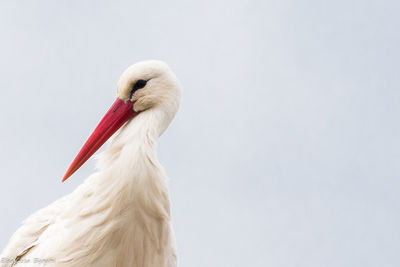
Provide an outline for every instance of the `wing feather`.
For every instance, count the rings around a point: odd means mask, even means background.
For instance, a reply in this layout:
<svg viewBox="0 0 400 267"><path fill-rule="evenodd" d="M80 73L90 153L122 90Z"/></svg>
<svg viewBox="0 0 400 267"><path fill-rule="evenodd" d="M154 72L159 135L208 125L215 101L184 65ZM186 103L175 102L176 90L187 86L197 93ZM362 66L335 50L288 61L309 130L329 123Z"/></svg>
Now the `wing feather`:
<svg viewBox="0 0 400 267"><path fill-rule="evenodd" d="M44 208L39 210L27 218L22 224L18 230L14 233L9 242L3 251L1 255L1 267L6 267L13 266L16 261L23 259L29 252L33 248L38 245L38 242L40 237L46 229L56 221L63 208L65 204L66 197L61 198Z"/></svg>

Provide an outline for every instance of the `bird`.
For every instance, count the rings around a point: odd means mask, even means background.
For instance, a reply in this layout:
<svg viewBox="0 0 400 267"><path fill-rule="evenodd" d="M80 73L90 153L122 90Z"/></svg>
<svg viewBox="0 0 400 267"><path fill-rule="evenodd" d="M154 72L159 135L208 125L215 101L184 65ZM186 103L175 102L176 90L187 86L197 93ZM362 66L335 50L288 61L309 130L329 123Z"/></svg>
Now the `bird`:
<svg viewBox="0 0 400 267"><path fill-rule="evenodd" d="M1 255L1 267L11 266L104 267L177 267L177 253L174 232L171 224L170 203L166 172L159 162L156 153L157 140L164 132L174 118L180 107L181 93L181 84L166 62L156 60L136 62L122 73L117 85L117 98L78 153L62 179L63 183L75 172L110 138L107 148L98 155L97 170L71 193L57 200L48 206L39 210L27 218L13 235Z"/></svg>

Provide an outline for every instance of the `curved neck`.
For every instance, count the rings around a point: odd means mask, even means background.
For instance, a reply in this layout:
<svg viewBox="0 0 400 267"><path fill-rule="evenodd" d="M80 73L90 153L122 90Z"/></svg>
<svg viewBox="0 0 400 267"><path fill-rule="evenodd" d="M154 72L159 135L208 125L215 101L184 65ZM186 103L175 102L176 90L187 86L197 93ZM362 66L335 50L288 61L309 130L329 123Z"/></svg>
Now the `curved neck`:
<svg viewBox="0 0 400 267"><path fill-rule="evenodd" d="M116 134L108 147L99 157L98 167L99 171L89 178L87 182L91 184L93 190L97 191L98 200L105 206L110 206L109 204L116 209L114 213L128 205L135 205L140 209L144 208L144 212L150 211L158 217L165 218L169 218L169 199L166 181L166 176L162 167L158 161L156 153L156 141L161 132L160 125L165 119L162 112L155 110L149 110L139 114L130 121ZM97 205L100 210L102 205Z"/></svg>
<svg viewBox="0 0 400 267"><path fill-rule="evenodd" d="M114 136L107 149L101 154L98 166L100 171L111 167L116 164L122 164L128 166L119 166L122 168L128 168L136 163L142 157L146 157L146 154L150 154L155 157L156 142L159 136L162 134L165 122L165 116L162 111L155 109L153 110L148 110L140 113L135 117L126 123Z"/></svg>

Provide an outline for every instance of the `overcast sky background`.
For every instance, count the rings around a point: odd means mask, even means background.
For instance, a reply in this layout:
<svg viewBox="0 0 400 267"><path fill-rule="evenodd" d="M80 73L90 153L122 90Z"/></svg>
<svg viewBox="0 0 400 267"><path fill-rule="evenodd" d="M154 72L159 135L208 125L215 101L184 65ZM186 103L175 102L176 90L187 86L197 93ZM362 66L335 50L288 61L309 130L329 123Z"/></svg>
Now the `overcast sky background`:
<svg viewBox="0 0 400 267"><path fill-rule="evenodd" d="M63 185L60 180L76 153L115 98L116 84L121 73L130 64L147 59L162 59L170 65L183 85L183 103L179 114L159 143L159 157L170 178L173 220L178 245L180 267L252 266L297 267L383 267L400 266L400 140L400 74L399 1L377 1L345 0L329 1L305 0L215 1L12 1L0 1L0 225L0 246L1 250L24 218L74 189L93 171L95 162L91 160Z"/></svg>

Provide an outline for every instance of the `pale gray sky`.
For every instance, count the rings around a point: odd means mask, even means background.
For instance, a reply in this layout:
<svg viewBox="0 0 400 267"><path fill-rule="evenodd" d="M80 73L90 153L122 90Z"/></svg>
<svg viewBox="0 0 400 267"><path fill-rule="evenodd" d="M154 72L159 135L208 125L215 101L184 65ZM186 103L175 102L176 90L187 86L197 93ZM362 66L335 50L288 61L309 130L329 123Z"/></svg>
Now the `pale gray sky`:
<svg viewBox="0 0 400 267"><path fill-rule="evenodd" d="M182 110L159 143L159 156L169 176L174 226L177 237L180 267L248 266L255 267L389 267L400 266L400 163L400 104L400 34L399 1L324 0L210 1L10 1L0 2L0 188L0 248L4 246L21 221L33 212L70 192L93 171L95 161L91 160L63 185L60 180L74 156L115 97L116 83L122 71L131 64L143 59L161 59L168 63L180 79L184 89Z"/></svg>

